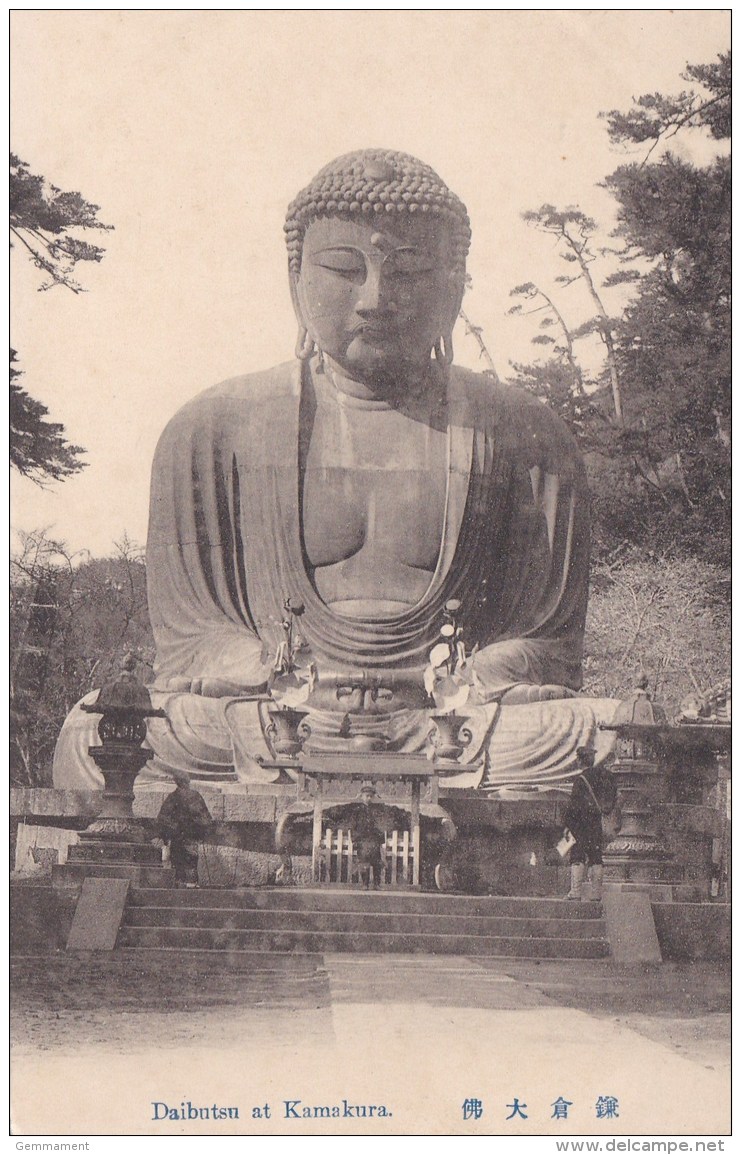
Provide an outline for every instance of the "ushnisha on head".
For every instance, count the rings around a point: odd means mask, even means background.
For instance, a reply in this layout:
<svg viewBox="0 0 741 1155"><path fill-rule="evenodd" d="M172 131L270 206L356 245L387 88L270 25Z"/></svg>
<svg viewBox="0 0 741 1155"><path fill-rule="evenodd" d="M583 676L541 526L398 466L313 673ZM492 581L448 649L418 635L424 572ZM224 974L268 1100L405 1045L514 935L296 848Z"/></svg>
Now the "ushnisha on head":
<svg viewBox="0 0 741 1155"><path fill-rule="evenodd" d="M383 214L402 214L438 217L453 239L452 261L463 285L465 266L471 238L470 223L465 205L447 186L432 168L409 154L384 149L365 149L343 155L328 163L290 204L284 228L289 258L289 269L296 276L300 274L303 242L306 229L310 222L320 216L370 220Z"/></svg>
<svg viewBox="0 0 741 1155"><path fill-rule="evenodd" d="M296 355L306 360L316 351L331 358L349 377L374 380L424 368L434 348L436 359L448 366L452 358L451 332L459 311L465 282L465 265L471 234L466 207L430 167L408 154L380 149L368 149L344 155L326 165L290 205L285 226L292 294L300 328Z"/></svg>

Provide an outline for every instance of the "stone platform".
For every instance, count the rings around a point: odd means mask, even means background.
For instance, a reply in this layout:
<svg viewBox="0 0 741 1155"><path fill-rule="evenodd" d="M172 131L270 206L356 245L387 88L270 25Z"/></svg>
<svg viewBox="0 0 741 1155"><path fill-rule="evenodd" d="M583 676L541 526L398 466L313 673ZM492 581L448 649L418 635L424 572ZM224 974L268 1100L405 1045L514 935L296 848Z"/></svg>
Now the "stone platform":
<svg viewBox="0 0 741 1155"><path fill-rule="evenodd" d="M567 795L495 799L474 791L441 788L440 799L459 831L452 860L453 889L469 893L551 898L566 893L568 871L553 849L562 831ZM640 841L620 839L613 854L608 846L605 856L605 880L629 889L645 890L653 901L703 902L711 898L713 879L713 847L724 831L724 817L712 806L661 801L655 816L661 839L662 857L641 854ZM217 825L209 855L229 857L229 869L221 872L235 883L267 882L278 864L274 841L275 825L297 797L294 784L243 786L225 793L202 788L203 797ZM24 823L23 845L44 847L44 830L54 831L47 843L58 848L67 830L72 843L98 814L103 796L97 792L71 792L47 789L12 789L10 803L12 828ZM133 816L155 835L155 820L168 788L150 788L136 791ZM127 875L134 884L157 885L157 867L140 866ZM264 876L240 875L237 868L240 857L265 860ZM436 857L431 849L422 873L422 889L436 889L430 868ZM434 823L425 824L425 804L422 800L423 867L426 841L434 831ZM297 854L311 854L310 831L307 827L305 847L297 846ZM78 868L70 869L76 854L72 851L67 871L71 883ZM97 866L101 874L116 874L102 862ZM387 799L395 805L404 800L392 793ZM16 862L22 870L33 863Z"/></svg>

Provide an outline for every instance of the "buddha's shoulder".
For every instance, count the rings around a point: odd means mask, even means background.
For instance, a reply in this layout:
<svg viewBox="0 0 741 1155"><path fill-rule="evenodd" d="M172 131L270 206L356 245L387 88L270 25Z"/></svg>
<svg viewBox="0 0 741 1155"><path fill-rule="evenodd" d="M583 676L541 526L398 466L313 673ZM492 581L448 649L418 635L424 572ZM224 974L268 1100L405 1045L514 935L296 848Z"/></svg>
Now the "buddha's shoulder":
<svg viewBox="0 0 741 1155"><path fill-rule="evenodd" d="M494 380L491 375L455 368L456 392L463 409L463 419L482 431L490 430L500 443L508 441L512 451L520 450L529 456L549 458L557 457L577 462L581 460L576 442L566 423L543 401L521 388Z"/></svg>
<svg viewBox="0 0 741 1155"><path fill-rule="evenodd" d="M292 361L265 370L230 378L201 392L179 409L168 423L166 431L182 433L190 428L199 429L237 420L241 423L248 418L254 420L267 409L274 411L284 401L296 396L298 388L298 362Z"/></svg>

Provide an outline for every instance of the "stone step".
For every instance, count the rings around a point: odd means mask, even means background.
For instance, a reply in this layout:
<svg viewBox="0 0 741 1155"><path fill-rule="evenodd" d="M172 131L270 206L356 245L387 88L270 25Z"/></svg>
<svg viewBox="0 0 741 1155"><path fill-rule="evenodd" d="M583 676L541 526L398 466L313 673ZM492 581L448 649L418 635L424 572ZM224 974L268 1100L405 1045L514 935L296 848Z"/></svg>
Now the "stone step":
<svg viewBox="0 0 741 1155"><path fill-rule="evenodd" d="M308 932L157 927L153 928L123 926L119 933L116 948L175 949L205 949L215 951L266 951L308 953L340 952L361 953L449 954L530 958L568 959L605 958L609 953L609 945L604 937L584 938L550 937L530 938L469 935L344 932Z"/></svg>
<svg viewBox="0 0 741 1155"><path fill-rule="evenodd" d="M92 877L117 878L128 878L134 887L151 888L151 892L167 895L180 892L168 889L174 886L174 872L167 866L150 866L127 863L103 863L71 862L56 864L52 867L52 884L56 887L75 887L81 885L85 878ZM147 892L143 888L141 894Z"/></svg>
<svg viewBox="0 0 741 1155"><path fill-rule="evenodd" d="M388 890L370 891L348 888L270 887L233 889L212 888L160 890L153 888L144 889L133 887L129 897L129 905L140 907L189 907L255 910L301 910L362 913L375 911L390 914L421 914L560 919L595 919L601 916L601 905L596 902L565 902L559 898L532 898L493 896L477 896Z"/></svg>
<svg viewBox="0 0 741 1155"><path fill-rule="evenodd" d="M134 928L155 927L230 930L257 930L302 933L306 932L379 933L401 934L472 935L488 937L547 938L553 937L592 938L605 934L602 919L483 916L450 913L444 914L391 913L384 911L345 911L273 910L171 906L139 906L127 908L124 925Z"/></svg>
<svg viewBox="0 0 741 1155"><path fill-rule="evenodd" d="M664 883L618 882L612 883L605 887L605 891L616 890L625 893L648 893L651 902L675 902L680 903L709 901L708 886L693 883L681 884Z"/></svg>

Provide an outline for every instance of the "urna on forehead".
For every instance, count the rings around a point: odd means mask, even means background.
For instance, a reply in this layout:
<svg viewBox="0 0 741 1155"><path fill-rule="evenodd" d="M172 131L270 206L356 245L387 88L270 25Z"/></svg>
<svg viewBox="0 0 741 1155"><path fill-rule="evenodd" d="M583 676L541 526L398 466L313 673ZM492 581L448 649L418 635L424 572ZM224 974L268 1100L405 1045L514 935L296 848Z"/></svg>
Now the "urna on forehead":
<svg viewBox="0 0 741 1155"><path fill-rule="evenodd" d="M312 221L319 217L364 221L387 219L393 215L432 217L449 230L452 242L452 257L456 269L463 275L471 236L469 218L464 204L447 186L431 167L409 154L384 149L367 149L345 154L324 166L306 188L301 191L289 207L285 227L290 270L298 276L305 230Z"/></svg>

